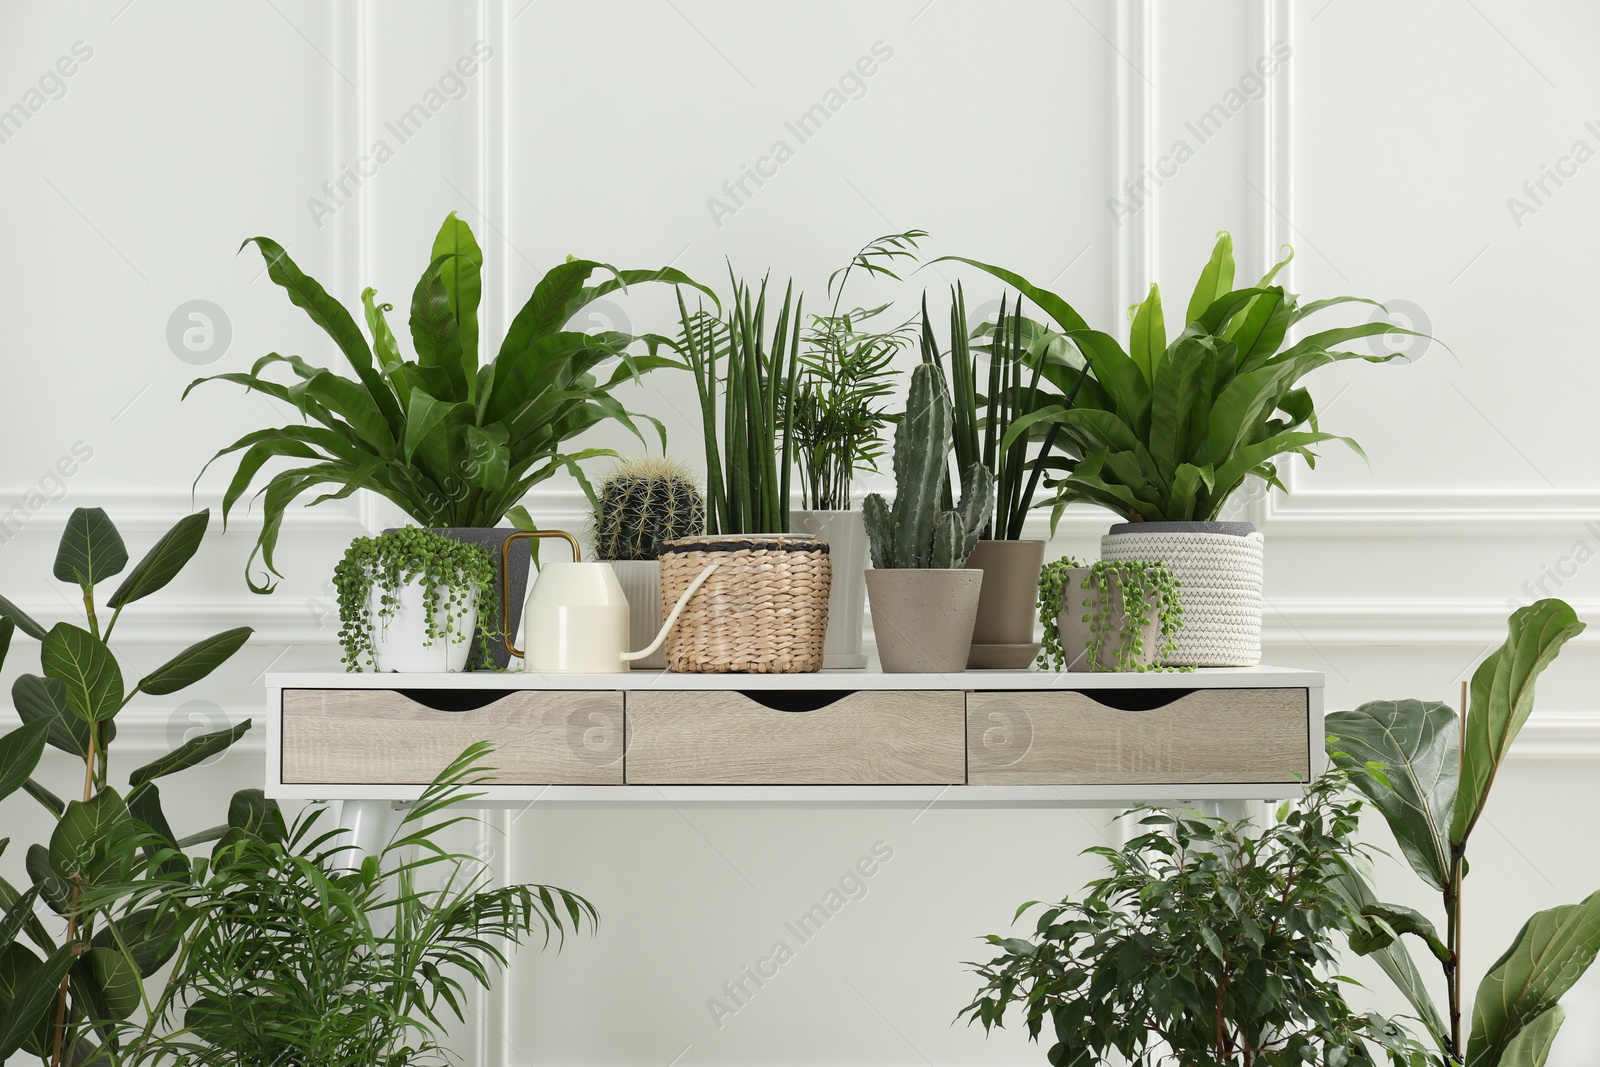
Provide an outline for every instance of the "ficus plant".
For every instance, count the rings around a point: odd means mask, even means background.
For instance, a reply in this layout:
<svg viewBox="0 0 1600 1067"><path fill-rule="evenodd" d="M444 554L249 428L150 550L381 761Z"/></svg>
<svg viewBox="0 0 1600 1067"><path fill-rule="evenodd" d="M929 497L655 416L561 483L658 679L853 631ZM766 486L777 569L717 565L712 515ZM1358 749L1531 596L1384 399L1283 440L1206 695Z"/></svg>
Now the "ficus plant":
<svg viewBox="0 0 1600 1067"><path fill-rule="evenodd" d="M1153 283L1146 299L1132 309L1128 348L1107 332L1093 329L1067 301L1008 270L963 257L944 257L979 267L1007 283L1046 312L1087 361L1093 375L1070 404L1045 405L1016 418L1000 440L1002 452L1046 427L1060 430L1052 442L1068 461L1063 475L1050 480L1054 523L1068 504L1080 501L1101 505L1130 521L1214 521L1232 494L1252 476L1282 490L1276 458L1293 453L1315 465L1313 446L1336 439L1362 454L1354 440L1321 431L1310 392L1299 381L1321 366L1353 359L1382 363L1394 357L1338 349L1342 343L1378 335L1415 333L1382 321L1317 331L1284 346L1290 329L1320 311L1350 302L1382 306L1366 298L1344 296L1305 302L1273 281L1293 254L1272 267L1256 284L1235 290L1232 237L1221 232L1187 306L1181 330L1169 341L1160 290ZM1041 372L1064 396L1072 391L1074 371L1064 364L1045 362Z"/></svg>
<svg viewBox="0 0 1600 1067"><path fill-rule="evenodd" d="M568 325L591 302L634 284L663 282L709 291L676 269L618 270L608 264L570 257L546 273L512 321L493 360L481 362L479 316L483 254L469 226L451 212L434 241L428 264L412 293L409 325L415 360L406 359L372 287L361 296L370 342L351 313L297 266L278 243L265 237L250 238L266 259L268 276L330 336L355 375L353 379L294 355L266 354L248 370L197 379L183 394L208 381L229 382L293 405L303 422L249 432L210 460L239 455L223 500L223 520L271 461L285 458L294 464L265 476L263 526L250 562L259 554L270 575L258 584L247 563L246 577L254 592L271 592L276 540L288 505L323 486L311 505L367 489L393 502L423 527L493 527L509 515L522 526L532 525L520 502L532 487L566 468L594 501L580 461L615 452L599 447L568 452L567 442L600 423L614 420L644 441L633 415L611 395L615 387L653 369L683 365L657 351L666 338L613 331L580 332ZM288 384L264 376L270 368L288 371ZM659 420L639 415L655 426L665 448L665 432ZM648 354L629 353L638 340L648 345Z"/></svg>
<svg viewBox="0 0 1600 1067"><path fill-rule="evenodd" d="M1346 881L1350 909L1360 922L1349 937L1353 951L1372 956L1407 999L1434 1042L1438 1063L1471 1067L1541 1067L1566 1014L1559 1001L1600 953L1600 891L1579 902L1542 911L1529 918L1471 996L1464 983L1462 961L1463 893L1469 869L1468 846L1511 745L1534 708L1535 682L1566 642L1586 628L1567 603L1549 598L1516 611L1509 619L1507 640L1475 669L1464 718L1444 703L1418 700L1376 701L1325 717L1329 758L1386 819L1409 866L1442 899L1443 929L1415 909L1380 902L1363 876L1352 868ZM1442 1014L1409 947L1420 946L1441 970L1447 1005Z"/></svg>
<svg viewBox="0 0 1600 1067"><path fill-rule="evenodd" d="M130 684L110 644L124 609L167 586L197 552L209 524L208 510L186 517L165 533L101 604L96 590L126 569L129 559L123 540L104 510L78 507L69 516L54 562L53 577L72 586L85 607L84 625L62 621L47 627L0 596L0 660L4 659L16 629L40 642L41 674L22 674L11 692L22 726L0 737L0 802L23 790L57 820L48 840L27 847L24 866L31 883L22 889L0 878L0 1062L22 1048L56 1067L117 1062L116 1024L147 1004L145 983L170 957L169 923L148 909L126 909L92 899L98 886L124 881L142 850L164 849L162 862L145 866L149 878L173 877L187 869L181 849L222 835L221 827L179 838L163 810L158 780L217 756L249 730L250 722L190 738L172 751L130 772L122 789L111 782L109 753L116 734L116 716L139 695L167 696L206 678L247 641L250 627L227 630L196 643ZM81 787L65 802L34 776L47 744L82 761Z"/></svg>

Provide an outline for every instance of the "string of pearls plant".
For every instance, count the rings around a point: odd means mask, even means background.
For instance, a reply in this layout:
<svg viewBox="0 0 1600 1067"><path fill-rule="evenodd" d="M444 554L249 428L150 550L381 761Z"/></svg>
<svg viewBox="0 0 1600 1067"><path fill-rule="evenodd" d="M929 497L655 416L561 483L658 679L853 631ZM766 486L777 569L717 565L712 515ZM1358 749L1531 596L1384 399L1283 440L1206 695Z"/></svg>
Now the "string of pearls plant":
<svg viewBox="0 0 1600 1067"><path fill-rule="evenodd" d="M498 601L495 570L486 549L417 527L404 527L375 536L354 539L334 571L341 623L339 639L345 653L342 661L351 672L377 668L371 641L373 624L369 591L379 591L378 618L392 620L397 610L399 588L419 578L423 589L427 647L442 639L458 645L471 639L471 632L460 632L455 612L439 612L441 605L463 605L474 589L477 594L478 647L473 651L472 666L488 665L491 638L498 635Z"/></svg>
<svg viewBox="0 0 1600 1067"><path fill-rule="evenodd" d="M1067 593L1070 570L1084 568L1085 564L1074 557L1068 556L1044 563L1040 576L1037 607L1038 617L1043 629L1041 650L1036 664L1040 669L1060 672L1064 670L1068 662L1062 648L1058 621Z"/></svg>
<svg viewBox="0 0 1600 1067"><path fill-rule="evenodd" d="M1037 667L1060 673L1076 657L1063 648L1058 617L1066 607L1072 570L1088 570L1078 587L1089 594L1081 599L1091 607L1081 618L1088 624L1089 638L1086 659L1090 665L1106 662L1102 657L1110 650L1116 655L1112 670L1135 672L1159 670L1161 662L1176 651L1176 633L1183 619L1178 580L1164 561L1102 561L1090 565L1070 556L1046 563L1041 571L1037 612L1044 633ZM1150 664L1145 664L1144 632L1153 620L1159 622L1158 646Z"/></svg>

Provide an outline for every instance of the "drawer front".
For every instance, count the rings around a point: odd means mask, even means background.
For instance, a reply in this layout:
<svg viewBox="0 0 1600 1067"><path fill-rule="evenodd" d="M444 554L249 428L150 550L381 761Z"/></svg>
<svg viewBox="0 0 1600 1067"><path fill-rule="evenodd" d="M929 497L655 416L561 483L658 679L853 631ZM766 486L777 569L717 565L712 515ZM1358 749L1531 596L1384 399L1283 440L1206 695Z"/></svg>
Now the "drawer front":
<svg viewBox="0 0 1600 1067"><path fill-rule="evenodd" d="M436 710L456 702L477 703L472 690L421 691L412 696L401 690L285 690L283 694L282 781L287 784L427 784L469 745L487 739L498 746L487 758L496 783L524 785L562 784L602 785L622 783L623 699L621 693L514 691L489 695L489 703L465 710Z"/></svg>
<svg viewBox="0 0 1600 1067"><path fill-rule="evenodd" d="M967 735L970 785L1224 784L1306 781L1310 773L1308 692L1304 688L1285 689L1196 689L1152 710L1120 710L1078 692L970 693L967 700ZM1126 691L1106 691L1108 701Z"/></svg>
<svg viewBox="0 0 1600 1067"><path fill-rule="evenodd" d="M823 693L780 691L746 694L734 691L628 692L626 778L630 784L900 785L913 784L960 784L965 781L964 694L944 691Z"/></svg>

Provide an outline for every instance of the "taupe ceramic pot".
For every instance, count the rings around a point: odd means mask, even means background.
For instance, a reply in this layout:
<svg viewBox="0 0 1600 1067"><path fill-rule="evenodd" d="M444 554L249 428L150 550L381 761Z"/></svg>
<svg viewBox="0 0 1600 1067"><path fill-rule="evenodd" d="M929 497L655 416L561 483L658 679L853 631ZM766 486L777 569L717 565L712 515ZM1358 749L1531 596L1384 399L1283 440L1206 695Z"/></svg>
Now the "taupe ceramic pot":
<svg viewBox="0 0 1600 1067"><path fill-rule="evenodd" d="M968 669L1026 669L1031 665L1040 647L1034 638L1038 584L1045 551L1045 542L1041 540L983 540L978 542L965 564L969 568L981 570L984 575L968 663Z"/></svg>
<svg viewBox="0 0 1600 1067"><path fill-rule="evenodd" d="M960 673L966 669L984 576L982 571L974 569L873 569L866 572L867 589L881 669L887 673Z"/></svg>

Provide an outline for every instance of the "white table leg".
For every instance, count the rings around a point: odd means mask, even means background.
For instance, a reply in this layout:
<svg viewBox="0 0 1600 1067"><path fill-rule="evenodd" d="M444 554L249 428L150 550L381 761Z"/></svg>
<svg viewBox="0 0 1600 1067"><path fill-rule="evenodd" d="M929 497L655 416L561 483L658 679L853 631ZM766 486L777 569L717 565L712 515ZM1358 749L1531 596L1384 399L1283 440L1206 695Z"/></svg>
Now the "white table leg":
<svg viewBox="0 0 1600 1067"><path fill-rule="evenodd" d="M362 859L380 852L388 839L392 800L348 799L341 801L337 824L346 830L339 844L351 847L340 856L340 866L353 870L359 866Z"/></svg>

